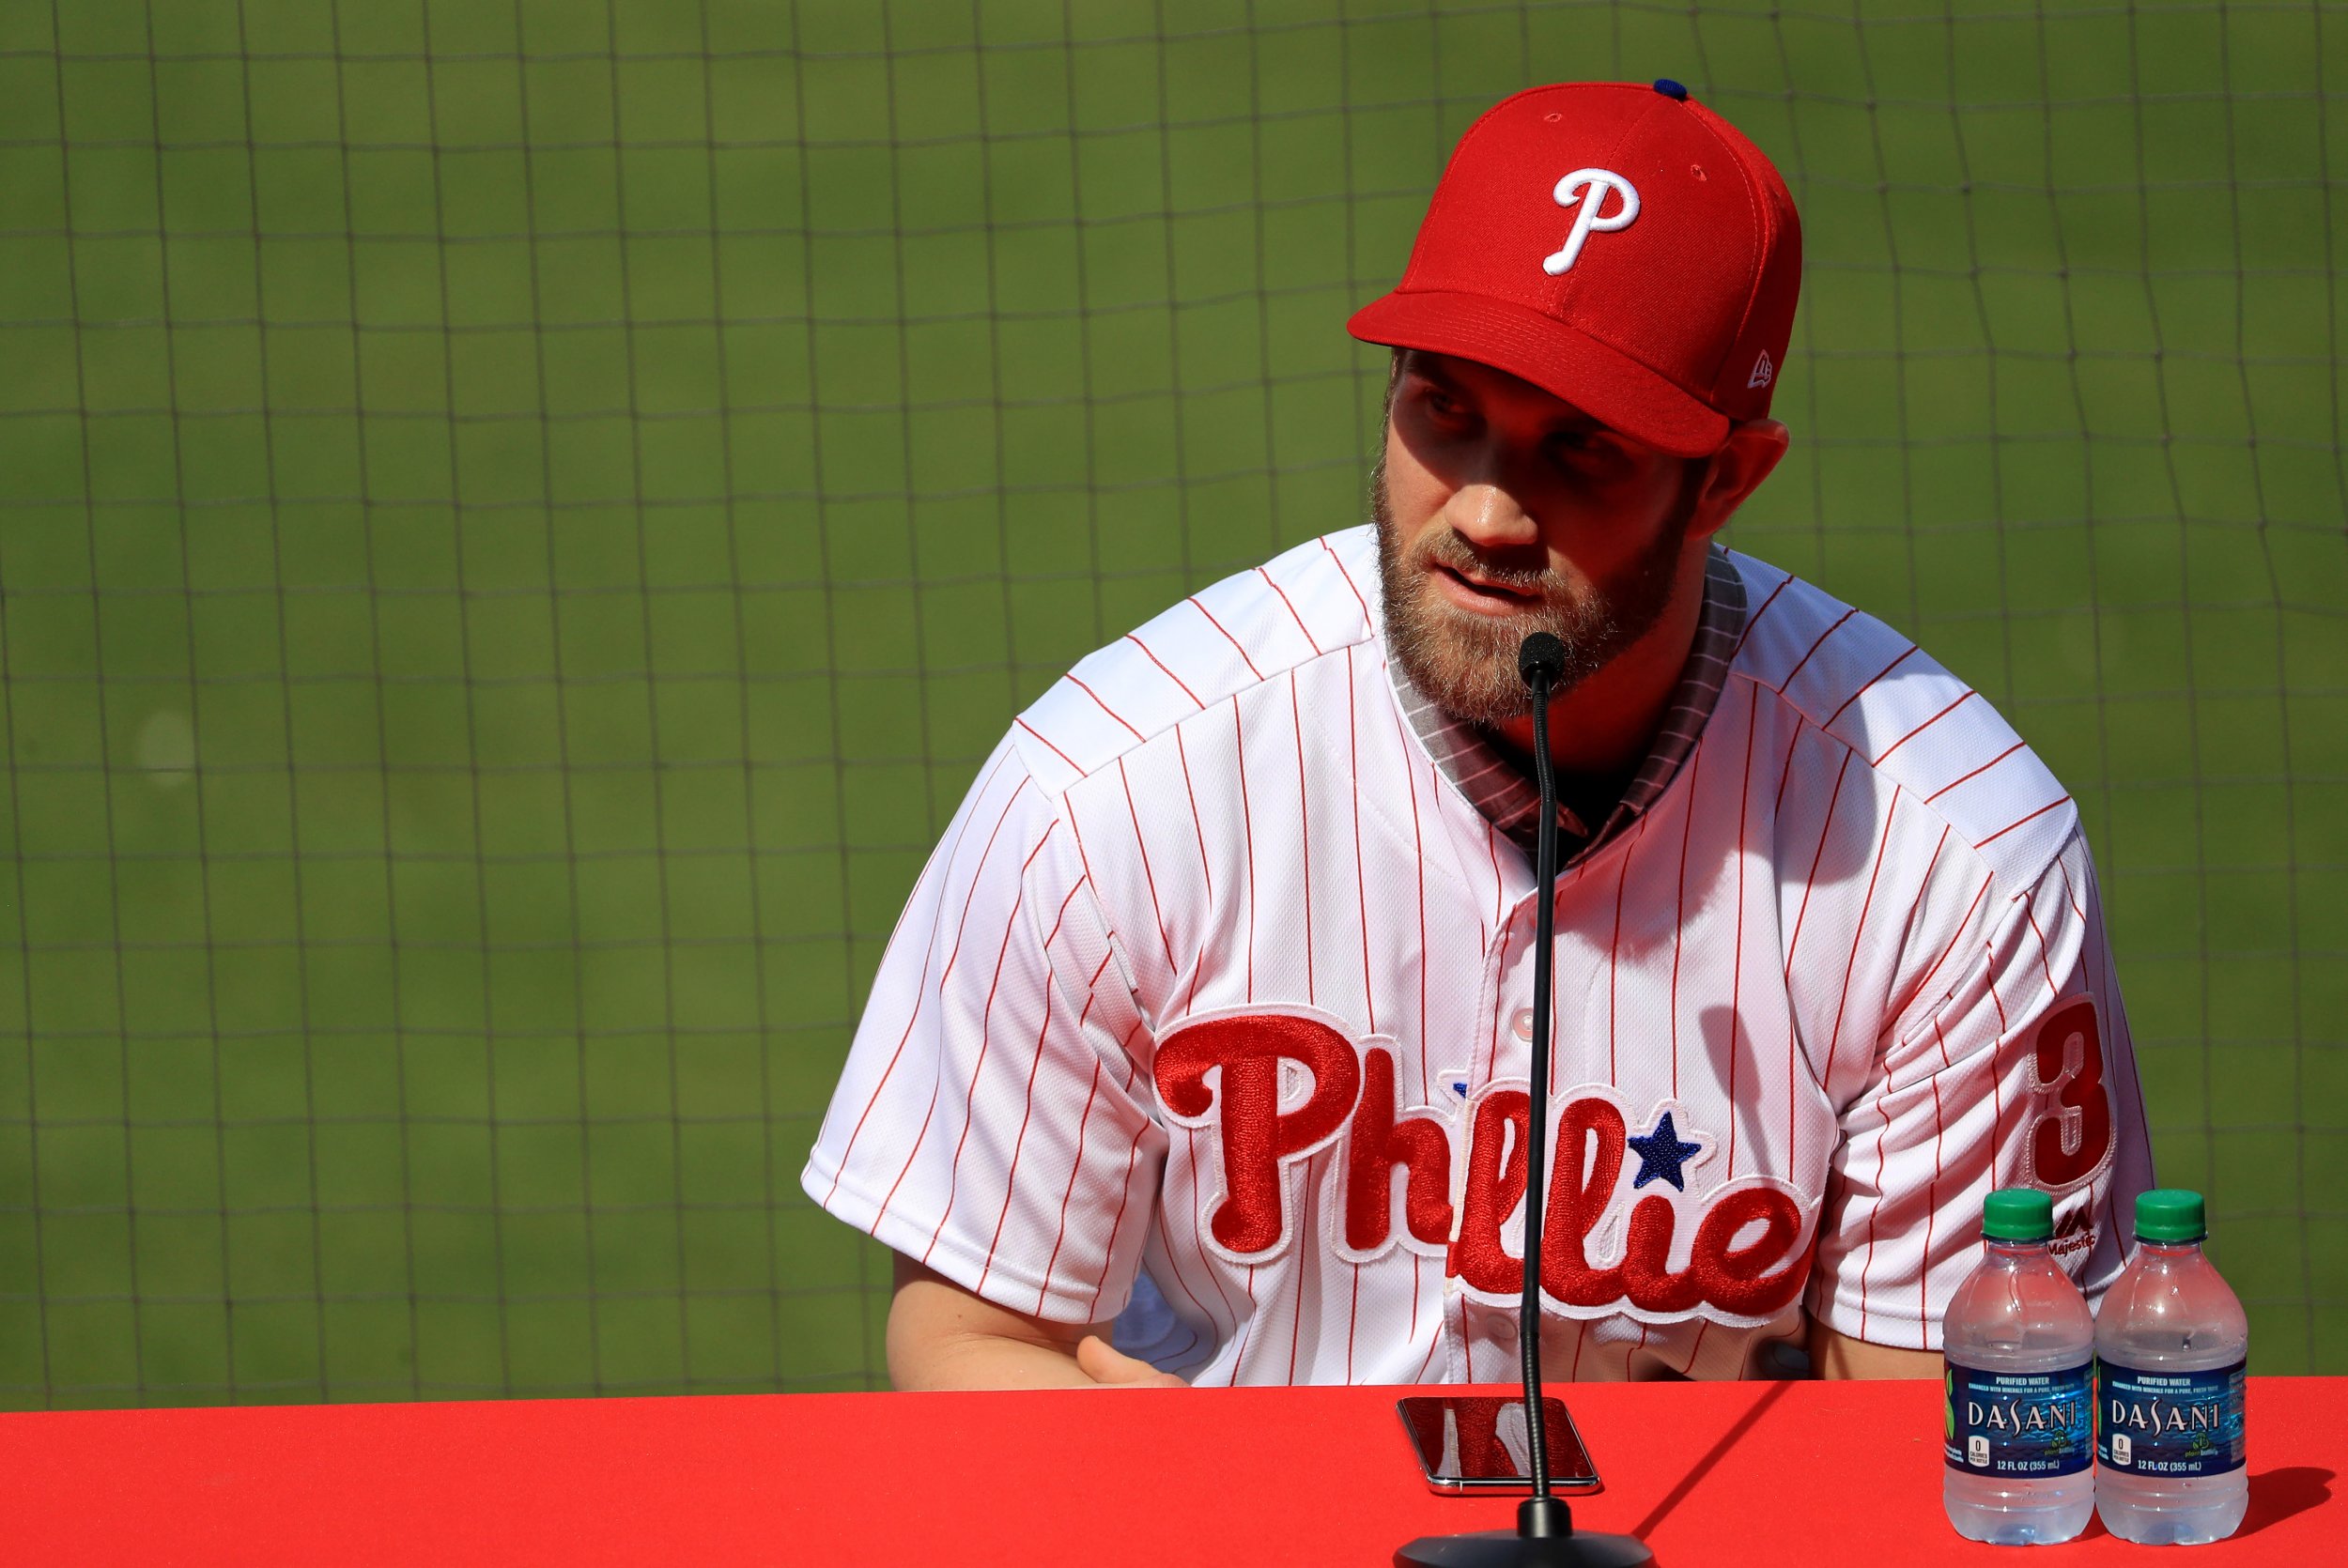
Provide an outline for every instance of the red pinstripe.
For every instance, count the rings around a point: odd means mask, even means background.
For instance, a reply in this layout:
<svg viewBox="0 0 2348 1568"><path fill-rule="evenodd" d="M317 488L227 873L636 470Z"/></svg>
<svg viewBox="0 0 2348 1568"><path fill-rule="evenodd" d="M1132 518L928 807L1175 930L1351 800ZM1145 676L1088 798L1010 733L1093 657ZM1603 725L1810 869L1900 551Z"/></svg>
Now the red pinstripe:
<svg viewBox="0 0 2348 1568"><path fill-rule="evenodd" d="M1301 1309L1304 1304L1300 1301L1297 1305L1300 1310L1291 1311L1291 1341L1286 1382L1291 1385L1295 1383L1295 1367L1301 1342L1301 1326L1304 1313Z"/></svg>
<svg viewBox="0 0 2348 1568"><path fill-rule="evenodd" d="M1741 951L1745 924L1746 873L1741 853L1734 857L1737 886L1737 918L1732 961L1732 989L1727 1099L1730 1109L1726 1176L1732 1179L1736 1174L1736 1140L1739 1118L1735 1113L1737 1069L1741 1057ZM1753 757L1759 718L1757 706L1749 694L1746 717L1747 744L1739 800L1738 846L1750 842L1746 825L1749 808Z"/></svg>
<svg viewBox="0 0 2348 1568"><path fill-rule="evenodd" d="M2054 864L2061 877L2065 899L2075 917L2084 923L2087 918L2087 914L2069 876L2067 867L2062 858L2058 857Z"/></svg>
<svg viewBox="0 0 2348 1568"><path fill-rule="evenodd" d="M1245 1000L1254 1001L1253 951L1258 900L1252 838L1252 811L1244 761L1244 741L1238 702L1235 697L1232 701L1236 754L1245 849L1247 886L1247 936Z"/></svg>
<svg viewBox="0 0 2348 1568"><path fill-rule="evenodd" d="M1871 766L1878 767L1904 745L1977 694L1969 687L1962 695L1895 741L1873 760Z"/></svg>
<svg viewBox="0 0 2348 1568"><path fill-rule="evenodd" d="M1244 662L1259 683L1263 678L1261 672L1254 664L1244 647L1238 641L1205 607L1195 594L1185 601L1194 606L1239 653Z"/></svg>
<svg viewBox="0 0 2348 1568"><path fill-rule="evenodd" d="M886 1089L904 1049L929 993L927 983L927 959L925 955L922 982L916 992L915 1007L883 1072L857 1120L843 1149L826 1200L827 1204L837 1191L840 1174L843 1173L867 1120ZM1029 783L1024 778L1007 800L983 850L965 895L964 910L958 922L955 943L938 982L940 990L952 972L979 881L979 876L1012 807ZM950 881L954 855L950 854L945 874ZM935 938L935 924L934 920L930 947L934 951ZM957 834L956 855L963 836ZM939 910L941 916L944 901L941 896ZM877 1225L878 1214L873 1222Z"/></svg>
<svg viewBox="0 0 2348 1568"><path fill-rule="evenodd" d="M1923 1259L1919 1271L1919 1318L1930 1322L1930 1282L1933 1261L1932 1243L1938 1207L1938 1187L1943 1173L1943 1157L1946 1125L1940 1091L1940 1073L1932 1075L1935 1127L1934 1145L1934 1175L1927 1188L1926 1222ZM1937 1016L1934 1021L1935 1037L1945 1071L1954 1068Z"/></svg>
<svg viewBox="0 0 2348 1568"><path fill-rule="evenodd" d="M1189 1285L1175 1253L1173 1238L1163 1204L1158 1207L1156 1220L1166 1243L1166 1258L1183 1293L1198 1310L1199 1315L1212 1322L1215 1319ZM1200 1236L1201 1224L1194 1222L1186 1226L1195 1256L1235 1327L1239 1320L1219 1276L1204 1251ZM1185 1129L1185 1164L1188 1170L1192 1188L1192 1215L1195 1222L1203 1220L1203 1201L1199 1180L1196 1129Z"/></svg>
<svg viewBox="0 0 2348 1568"><path fill-rule="evenodd" d="M1412 1380L1416 1383L1425 1381L1426 1373L1432 1363L1436 1350L1440 1348L1444 1341L1444 1336L1439 1329L1430 1338L1428 1352L1417 1373Z"/></svg>
<svg viewBox="0 0 2348 1568"><path fill-rule="evenodd" d="M2015 744L1988 761L1980 764L1925 797L1926 804L1931 804L1954 789L1993 767L2024 747L2025 743L2017 739Z"/></svg>
<svg viewBox="0 0 2348 1568"><path fill-rule="evenodd" d="M1426 888L1424 849L1419 800L1415 789L1415 770L1405 747L1403 771L1411 803L1413 838L1413 868L1416 899L1418 971L1418 1033L1416 1042L1422 1086L1421 1104L1431 1103L1431 1090L1428 1076L1427 980L1428 965L1426 925ZM1400 719L1398 712L1394 718L1400 740Z"/></svg>
<svg viewBox="0 0 2348 1568"><path fill-rule="evenodd" d="M1345 1383L1350 1386L1353 1380L1353 1359L1358 1329L1358 1315L1362 1266L1356 1263L1351 1265L1352 1275L1345 1371ZM1290 1376L1293 1381L1293 1348L1292 1345ZM1301 1312L1297 1315L1301 1323Z"/></svg>
<svg viewBox="0 0 2348 1568"><path fill-rule="evenodd" d="M1161 660L1136 634L1128 633L1124 639L1132 642L1142 651L1153 665L1181 689L1193 702L1196 708L1203 710L1204 704L1195 692Z"/></svg>
<svg viewBox="0 0 2348 1568"><path fill-rule="evenodd" d="M1174 728L1178 757L1185 788L1185 797L1193 818L1195 838L1199 851L1201 872L1208 907L1213 907L1213 892L1212 868L1203 838L1203 825L1196 802L1182 729L1179 725ZM1206 946L1212 940L1212 924L1202 921L1199 955L1195 961L1190 984L1183 1005L1186 1013L1195 1004L1197 988L1206 969Z"/></svg>
<svg viewBox="0 0 2348 1568"><path fill-rule="evenodd" d="M1859 917L1855 925L1850 954L1847 958L1841 986L1835 1021L1830 1035L1830 1054L1823 1076L1823 1084L1831 1097L1834 1068L1839 1049L1839 1034L1846 1010L1852 974L1855 968L1867 917L1901 797L1901 790L1897 786L1889 805Z"/></svg>
<svg viewBox="0 0 2348 1568"><path fill-rule="evenodd" d="M2029 892L2025 890L2016 897L2023 906L2025 917L2038 945L2042 974L2046 980L2050 999L2060 998L2061 989L2052 970L2049 946L2036 919L2034 906Z"/></svg>
<svg viewBox="0 0 2348 1568"><path fill-rule="evenodd" d="M2067 793L2015 821L1981 840L1981 848L1988 844L2033 820L2068 803L2071 798Z"/></svg>
<svg viewBox="0 0 2348 1568"><path fill-rule="evenodd" d="M992 763L972 788L966 799L966 806L972 807L981 799L996 775L1014 753L1012 748L999 746ZM916 905L910 899L893 922L887 945L892 947L902 933L908 918L913 915ZM965 818L955 829L952 844L945 847L941 865L950 868L968 827L968 818ZM934 945L944 904L941 899L938 910L933 914L930 943ZM925 945L921 981L926 984L928 965L934 953Z"/></svg>
<svg viewBox="0 0 2348 1568"><path fill-rule="evenodd" d="M1328 544L1324 536L1319 541L1324 553L1336 566L1361 608L1365 632L1372 629L1374 623L1364 596L1350 571Z"/></svg>
<svg viewBox="0 0 2348 1568"><path fill-rule="evenodd" d="M1025 1135L1031 1122L1035 1084L1043 1062L1057 994L1057 987L1047 984L1045 988L1046 1006L1037 1037L1034 1055L1025 1089L1022 1119L1014 1142L1012 1156L1006 1175L1004 1199L979 1281L973 1289L982 1295L1012 1197L1017 1189L1016 1175L1023 1156ZM1053 927L1041 945L1041 950L1047 955L1061 928L1067 907L1085 884L1080 882L1072 886L1059 908ZM1089 1015L1090 1001L1089 996L1085 1010ZM1084 1020L1080 1014L1079 1028ZM1096 1084L1098 1065L1096 1058Z"/></svg>
<svg viewBox="0 0 2348 1568"><path fill-rule="evenodd" d="M1994 875L1985 875L1984 881L1939 958L1917 983L1916 995L1921 998L1934 978L1967 933L1975 912L1994 883Z"/></svg>
<svg viewBox="0 0 2348 1568"><path fill-rule="evenodd" d="M1120 757L1118 764L1120 782L1128 805L1130 821L1144 870L1155 921L1167 964L1169 981L1180 974L1165 924L1144 837L1139 825L1124 760ZM1072 822L1074 816L1072 802L1069 808Z"/></svg>
<svg viewBox="0 0 2348 1568"><path fill-rule="evenodd" d="M1911 642L1903 653L1862 684L1821 725L1822 729L1831 729L1833 725L1852 704L1887 676L1902 663L1918 652L1918 646Z"/></svg>
<svg viewBox="0 0 2348 1568"><path fill-rule="evenodd" d="M1115 1243L1129 1204L1134 1183L1133 1178L1140 1145L1151 1124L1145 1121L1136 1130L1129 1153L1125 1176L1120 1187L1120 1199L1104 1251L1104 1272L1096 1284L1087 1316L1097 1321L1100 1300L1116 1256Z"/></svg>
<svg viewBox="0 0 2348 1568"><path fill-rule="evenodd" d="M1185 798L1193 817L1195 835L1200 857L1201 871L1206 898L1211 905L1213 897L1212 865L1203 838L1203 825L1197 805L1182 729L1179 725L1174 730L1180 765L1185 788Z"/></svg>
<svg viewBox="0 0 2348 1568"><path fill-rule="evenodd" d="M1794 580L1790 574L1781 577L1758 609L1749 617L1739 634L1738 641L1730 655L1732 662L1747 644L1754 629L1784 590Z"/></svg>
<svg viewBox="0 0 2348 1568"><path fill-rule="evenodd" d="M1855 608L1847 609L1814 641L1813 645L1780 681L1777 689L1782 693L1788 690L1802 669L1830 638L1857 613Z"/></svg>
<svg viewBox="0 0 2348 1568"><path fill-rule="evenodd" d="M1497 1073L1497 1043L1501 1026L1501 1015L1504 1010L1498 1004L1501 999L1496 989L1490 1048L1484 1076L1485 1082L1490 1082ZM1513 933L1513 924L1502 926L1499 931L1500 948L1495 974L1505 977L1508 945Z"/></svg>
<svg viewBox="0 0 2348 1568"><path fill-rule="evenodd" d="M1864 1339L1868 1314L1868 1273L1872 1267L1877 1237L1877 1222L1884 1202L1883 1176L1886 1164L1885 1145L1891 1122L1887 1105L1890 1089L1888 1081L1884 1089L1877 1098L1876 1107L1881 1123L1876 1140L1878 1161L1875 1183L1875 1191L1869 1205L1866 1250L1860 1271L1861 1314L1859 1338Z"/></svg>
<svg viewBox="0 0 2348 1568"><path fill-rule="evenodd" d="M1034 1313L1041 1315L1049 1294L1050 1282L1063 1246L1074 1184L1083 1167L1083 1151L1091 1111L1097 1099L1103 1063L1096 1055L1093 1065L1087 1100L1080 1120L1078 1136L1061 1205L1055 1242L1043 1271Z"/></svg>
<svg viewBox="0 0 2348 1568"><path fill-rule="evenodd" d="M1074 771L1081 775L1084 771L1048 738L1027 722L1024 716L1014 718L1014 724L1041 742Z"/></svg>
<svg viewBox="0 0 2348 1568"><path fill-rule="evenodd" d="M1784 798L1789 781L1792 763L1807 722L1806 716L1797 712L1797 720L1794 734L1789 738L1772 809L1773 818L1782 817Z"/></svg>
<svg viewBox="0 0 2348 1568"><path fill-rule="evenodd" d="M1137 741L1146 740L1141 732L1112 708L1087 684L1072 671L1065 678L1094 701L1096 705Z"/></svg>
<svg viewBox="0 0 2348 1568"><path fill-rule="evenodd" d="M1301 699L1298 693L1295 672L1290 669L1292 732L1295 739L1299 791L1299 819L1305 933L1304 946L1306 973L1308 1003L1317 1003L1315 969L1312 899L1312 875L1309 825L1310 809L1305 779L1305 760L1301 735Z"/></svg>
<svg viewBox="0 0 2348 1568"><path fill-rule="evenodd" d="M1496 930L1505 920L1504 896L1504 880L1497 854L1498 832L1488 821L1484 825L1494 885L1493 924Z"/></svg>
<svg viewBox="0 0 2348 1568"><path fill-rule="evenodd" d="M1619 863L1614 918L1608 958L1609 1019L1608 1023L1609 1084L1619 1084L1617 1058L1618 1032L1617 979L1622 913L1629 863L1648 820L1643 815L1630 843L1624 848Z"/></svg>
<svg viewBox="0 0 2348 1568"><path fill-rule="evenodd" d="M1323 652L1285 592L1269 575L1263 567L1258 566L1255 572L1273 589L1288 610L1316 655Z"/></svg>
<svg viewBox="0 0 2348 1568"><path fill-rule="evenodd" d="M1355 880L1360 926L1365 1007L1369 1033L1377 1034L1374 986L1367 923L1367 887L1368 879L1361 847L1360 825L1361 809L1357 715L1352 650L1350 646L1345 651L1347 669L1348 749L1349 786L1352 805L1352 823L1356 869Z"/></svg>
<svg viewBox="0 0 2348 1568"><path fill-rule="evenodd" d="M992 1044L991 1016L1008 950L1009 941L1016 927L1026 890L1025 875L1050 838L1051 831L1058 826L1057 818L1038 842L1022 867L1019 892L1007 920L985 1005L982 1008L979 1053L974 1060L969 1080L965 1086L965 1125L950 1166L949 1195L929 1246L924 1252L921 1262L927 1264L958 1197L959 1166L974 1117L969 1111ZM904 1164L879 1211L884 1214L918 1154L929 1122L925 1115L923 1134L918 1136ZM1052 1002L1051 992L1046 991L1046 1027ZM934 1111L938 1090L935 1084L931 1106Z"/></svg>
<svg viewBox="0 0 2348 1568"><path fill-rule="evenodd" d="M1945 821L1940 836L1923 873L1917 880L1915 896L1920 908L1923 899L1931 888L1933 872L1952 830ZM1912 1001L1922 984L1899 1006L1904 1009L1907 1002ZM1895 786L1895 801L1898 792Z"/></svg>
<svg viewBox="0 0 2348 1568"><path fill-rule="evenodd" d="M1788 1007L1792 1006L1790 976L1795 953L1826 843L1830 836L1832 817L1852 754L1846 747L1821 828L1818 844L1804 886L1804 894L1787 946L1784 981L1787 988ZM1800 1051L1799 1030L1789 1031L1787 1089L1788 1141L1787 1168L1794 1168L1798 1145L1797 1096L1795 1088L1796 1058Z"/></svg>
<svg viewBox="0 0 2348 1568"><path fill-rule="evenodd" d="M1249 1304L1248 1315L1240 1325L1228 1386L1237 1386L1244 1367L1247 1345L1256 1323L1255 1308L1257 1304L1254 1288L1257 1267L1250 1264L1244 1283Z"/></svg>
<svg viewBox="0 0 2348 1568"><path fill-rule="evenodd" d="M1104 1064L1100 1056L1095 1056L1086 1105L1080 1118L1078 1137L1072 1159L1069 1179L1064 1191L1054 1247L1043 1268L1036 1312L1041 1314L1064 1240L1074 1184L1083 1165L1083 1152L1091 1111L1096 1100ZM1113 955L1105 953L1088 983L1086 1004L1080 1013L1076 1027L1080 1036L1091 1010L1101 975L1105 972Z"/></svg>
<svg viewBox="0 0 2348 1568"><path fill-rule="evenodd" d="M1699 745L1689 757L1688 805L1683 817L1683 836L1675 887L1676 915L1673 934L1673 961L1670 986L1669 1022L1671 1040L1671 1093L1675 1099L1678 1094L1678 1049L1679 1036L1677 1007L1682 944L1686 921L1685 884L1689 842L1697 810L1696 794L1699 780L1697 775L1704 748Z"/></svg>
<svg viewBox="0 0 2348 1568"><path fill-rule="evenodd" d="M1811 867L1804 882L1804 893L1794 928L1787 944L1784 977L1789 984L1795 952L1812 893L1815 886L1817 871L1829 838L1834 811L1852 754L1846 750L1821 826L1820 834Z"/></svg>
<svg viewBox="0 0 2348 1568"><path fill-rule="evenodd" d="M1421 1082L1421 1105L1432 1103L1428 1057L1427 979L1429 965L1426 927L1425 855L1419 799L1416 792L1413 753L1398 707L1390 703L1386 707L1396 730L1402 771L1409 796L1413 840L1413 870L1414 874L1417 919L1418 1026L1413 1043ZM1419 1299L1422 1293L1423 1260L1413 1253L1413 1283L1409 1336L1415 1339ZM1356 786L1356 828L1358 844L1358 782ZM1431 1343L1428 1360L1431 1362L1433 1348Z"/></svg>
<svg viewBox="0 0 2348 1568"><path fill-rule="evenodd" d="M1012 1198L1016 1191L1016 1173L1024 1152L1024 1138L1032 1118L1034 1084L1044 1055L1044 1049L1057 998L1056 988L1046 987L1044 1015L1039 1028L1033 1059L1025 1088L1022 1120L1014 1140L1013 1154L1006 1176L1004 1198L979 1280L972 1289L982 1296ZM931 1245L933 1251L938 1237L935 1232ZM965 1137L971 1118L966 1116ZM940 1231L945 1221L941 1216Z"/></svg>
<svg viewBox="0 0 2348 1568"><path fill-rule="evenodd" d="M1997 972L1994 948L1989 943L1984 943L1987 994L1999 1018L1998 1038L1989 1053L1989 1068L1993 1105L1992 1155L1992 1187L1996 1185L1996 1155L2003 1141L2002 1126L2003 1115L2001 1097L2002 1070L1998 1060L2007 1041L2011 1026L1997 990Z"/></svg>

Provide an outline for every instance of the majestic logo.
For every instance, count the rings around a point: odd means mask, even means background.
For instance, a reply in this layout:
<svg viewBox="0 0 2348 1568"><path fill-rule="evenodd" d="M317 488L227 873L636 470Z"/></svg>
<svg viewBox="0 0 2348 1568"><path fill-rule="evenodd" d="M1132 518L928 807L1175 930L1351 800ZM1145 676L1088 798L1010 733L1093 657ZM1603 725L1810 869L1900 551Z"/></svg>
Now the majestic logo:
<svg viewBox="0 0 2348 1568"><path fill-rule="evenodd" d="M2097 1237L2090 1207L2081 1207L2057 1219L2049 1249L2051 1254L2059 1259L2092 1251Z"/></svg>
<svg viewBox="0 0 2348 1568"><path fill-rule="evenodd" d="M1174 1122L1214 1136L1223 1178L1206 1211L1206 1243L1234 1265L1264 1263L1297 1237L1293 1165L1342 1142L1329 1219L1331 1250L1347 1261L1367 1262L1398 1246L1438 1258L1470 1296L1500 1305L1518 1300L1523 1274L1521 1210L1526 1190L1530 1098L1526 1085L1504 1082L1477 1086L1456 1119L1424 1108L1398 1112L1394 1042L1374 1037L1357 1043L1327 1021L1299 1013L1234 1012L1188 1022L1161 1042L1152 1073L1161 1100ZM1697 1314L1726 1322L1760 1322L1793 1302L1805 1284L1815 1239L1803 1199L1784 1182L1758 1175L1708 1183L1692 1174L1708 1161L1716 1143L1671 1101L1637 1113L1613 1087L1587 1084L1565 1092L1556 1112L1540 1275L1552 1310L1583 1318L1624 1312L1660 1321ZM1402 1225L1396 1227L1398 1176Z"/></svg>
<svg viewBox="0 0 2348 1568"><path fill-rule="evenodd" d="M1552 276L1562 275L1574 266L1591 232L1614 232L1628 227L1639 215L1641 202L1636 190L1626 177L1606 169L1583 168L1566 176L1553 189L1554 201L1562 208L1578 209L1564 247L1543 259L1543 270ZM1602 215L1600 210L1610 192L1620 198L1615 211Z"/></svg>

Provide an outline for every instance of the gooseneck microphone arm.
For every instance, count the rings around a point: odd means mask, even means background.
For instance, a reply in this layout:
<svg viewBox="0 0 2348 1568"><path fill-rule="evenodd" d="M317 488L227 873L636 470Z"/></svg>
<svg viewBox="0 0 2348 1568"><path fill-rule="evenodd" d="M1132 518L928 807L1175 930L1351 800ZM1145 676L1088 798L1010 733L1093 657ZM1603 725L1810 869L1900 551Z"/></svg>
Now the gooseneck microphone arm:
<svg viewBox="0 0 2348 1568"><path fill-rule="evenodd" d="M1394 1555L1398 1568L1645 1568L1654 1560L1635 1537L1575 1530L1568 1503L1552 1494L1541 1375L1539 1284L1544 1197L1546 1193L1554 891L1557 867L1556 788L1549 746L1549 704L1565 665L1563 644L1549 633L1534 633L1521 644L1518 668L1533 697L1534 768L1541 809L1536 838L1537 905L1528 1121L1526 1126L1523 1244L1524 1269L1519 1330L1533 1494L1519 1506L1516 1529L1425 1537L1408 1543ZM1565 1150L1566 1157L1581 1161L1583 1150Z"/></svg>
<svg viewBox="0 0 2348 1568"><path fill-rule="evenodd" d="M1545 1415L1542 1398L1540 1277L1547 1159L1554 896L1557 851L1556 788L1549 738L1549 710L1552 687L1564 669L1563 646L1553 635L1538 631L1525 638L1519 651L1520 673L1532 693L1533 762L1539 801L1536 838L1536 909L1528 1120L1525 1145L1526 1175L1523 1220L1523 1284L1519 1330L1533 1496L1520 1508L1520 1530L1528 1537L1570 1533L1570 1509L1552 1493Z"/></svg>

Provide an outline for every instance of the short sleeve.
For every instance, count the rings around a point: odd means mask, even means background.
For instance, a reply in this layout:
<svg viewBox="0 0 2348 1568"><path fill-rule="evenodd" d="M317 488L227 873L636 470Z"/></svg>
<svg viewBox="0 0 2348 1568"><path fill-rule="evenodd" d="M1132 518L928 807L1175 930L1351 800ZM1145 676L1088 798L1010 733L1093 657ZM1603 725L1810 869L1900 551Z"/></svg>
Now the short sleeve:
<svg viewBox="0 0 2348 1568"><path fill-rule="evenodd" d="M1995 1187L2033 1186L2054 1197L2054 1254L2093 1297L2109 1284L2125 1256L2120 1218L2153 1179L2149 1142L2130 1037L2111 961L2094 873L2083 837L2076 831L2032 884L2009 892L1981 871L1970 879L1982 891L1885 1030L1869 1081L1842 1109L1808 1300L1813 1314L1838 1331L1870 1343L1916 1349L1939 1348L1941 1314L1979 1258L1981 1201Z"/></svg>
<svg viewBox="0 0 2348 1568"><path fill-rule="evenodd" d="M1122 1308L1137 1268L1166 1145L1131 1053L1140 1027L1068 823L1007 740L986 764L919 879L888 945L801 1184L822 1208L990 1300L1027 1314L1060 1322L1100 1322Z"/></svg>

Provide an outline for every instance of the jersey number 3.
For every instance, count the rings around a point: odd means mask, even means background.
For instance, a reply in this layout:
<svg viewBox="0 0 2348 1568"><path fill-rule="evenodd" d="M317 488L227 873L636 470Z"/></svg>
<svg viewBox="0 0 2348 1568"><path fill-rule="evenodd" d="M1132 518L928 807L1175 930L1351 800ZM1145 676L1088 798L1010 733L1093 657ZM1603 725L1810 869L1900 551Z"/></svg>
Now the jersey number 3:
<svg viewBox="0 0 2348 1568"><path fill-rule="evenodd" d="M2031 1173L2036 1185L2050 1190L2071 1186L2095 1174L2109 1154L2112 1128L2109 1095L2104 1083L2104 1055L2093 997L2080 996L2062 1005L2041 1021L2036 1038L2032 1075L2037 1110L2031 1131Z"/></svg>

